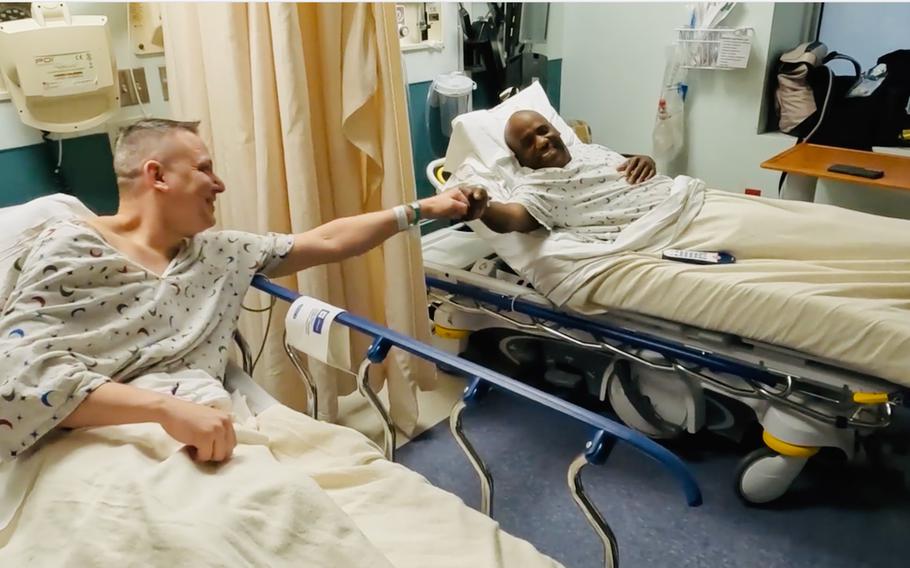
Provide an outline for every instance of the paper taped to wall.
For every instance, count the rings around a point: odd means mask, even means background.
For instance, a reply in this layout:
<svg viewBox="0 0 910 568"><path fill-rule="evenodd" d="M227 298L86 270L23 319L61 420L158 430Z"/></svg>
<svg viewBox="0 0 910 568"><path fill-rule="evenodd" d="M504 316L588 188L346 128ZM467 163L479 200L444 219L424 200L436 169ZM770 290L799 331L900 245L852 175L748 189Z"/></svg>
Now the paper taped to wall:
<svg viewBox="0 0 910 568"><path fill-rule="evenodd" d="M350 331L346 326L335 323L335 318L345 310L311 297L301 296L291 306L287 314L285 323L288 344L303 353L333 367L350 371Z"/></svg>

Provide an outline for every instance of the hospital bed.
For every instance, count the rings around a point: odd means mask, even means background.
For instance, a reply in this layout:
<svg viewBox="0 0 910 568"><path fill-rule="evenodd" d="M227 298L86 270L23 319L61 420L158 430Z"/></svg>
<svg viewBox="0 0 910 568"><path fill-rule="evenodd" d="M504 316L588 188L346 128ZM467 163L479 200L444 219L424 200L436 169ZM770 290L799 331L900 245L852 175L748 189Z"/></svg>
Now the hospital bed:
<svg viewBox="0 0 910 568"><path fill-rule="evenodd" d="M591 438L568 469L568 483L571 494L602 542L605 566L618 566L618 545L609 524L585 492L580 474L587 464L603 465L617 441L623 442L659 463L681 487L688 506L699 506L702 500L698 485L690 471L677 456L645 436L598 414L573 406L556 397L531 388L518 381L354 315L341 311L334 322L370 337L372 342L357 371L359 390L369 401L382 421L385 440L384 453L393 462L396 442L394 425L379 398L370 388L368 374L370 366L381 363L392 348L400 349L444 368L469 381L463 400L456 404L451 425L457 440L476 470L483 473L480 512L491 516L493 509L493 491L492 478L479 455L464 435L461 426L462 413L468 404L479 399L488 389L495 388L569 416L592 427ZM94 215L74 197L58 194L37 199L25 204L0 211L6 229L19 241L47 220L77 215L84 217ZM254 365L249 346L238 332L235 337L240 354L240 364L230 363L225 374L225 384L229 391L241 393L253 414L259 414L279 403L251 378ZM285 335L285 350L300 374L309 393L308 414L315 419L318 409L318 391L299 354ZM276 299L294 303L301 295L272 282L262 275L256 275L252 286ZM19 252L15 247L0 243L0 264L6 267Z"/></svg>
<svg viewBox="0 0 910 568"><path fill-rule="evenodd" d="M599 400L608 402L622 422L654 438L668 438L705 429L709 409L725 413L721 422L731 423L733 416L726 403L734 399L753 412L763 428L763 446L744 457L736 473L735 492L748 504L768 503L784 495L809 458L825 447L837 448L853 458L862 439L890 425L892 406L903 404L905 388L829 359L721 331L704 329L630 310L610 310L592 317L561 308L535 290L496 253L494 245L501 237L476 221L440 229L423 237L423 255L435 334L453 350L461 353L471 332L498 327L538 336L545 341L557 341L610 356L611 362L600 378ZM491 165L506 151L501 130L512 111L528 108L540 112L558 128L569 147L577 141L536 84L491 111L478 111L455 118L448 156L429 163L425 174L438 192L442 190L450 173L468 156L478 157Z"/></svg>

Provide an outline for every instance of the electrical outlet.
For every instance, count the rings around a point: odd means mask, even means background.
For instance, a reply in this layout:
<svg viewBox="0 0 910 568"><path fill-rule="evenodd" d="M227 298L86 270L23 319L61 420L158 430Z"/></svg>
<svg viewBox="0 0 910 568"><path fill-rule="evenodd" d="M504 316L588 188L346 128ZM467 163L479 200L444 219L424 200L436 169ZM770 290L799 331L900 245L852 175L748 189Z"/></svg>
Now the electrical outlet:
<svg viewBox="0 0 910 568"><path fill-rule="evenodd" d="M159 78L161 83L161 87L164 101L169 101L169 95L167 79L167 72L165 66L161 66L158 68L159 74Z"/></svg>
<svg viewBox="0 0 910 568"><path fill-rule="evenodd" d="M144 68L136 68L131 71L129 70L119 70L119 83L121 107L125 107L135 105L141 101L144 105L150 102L148 88Z"/></svg>

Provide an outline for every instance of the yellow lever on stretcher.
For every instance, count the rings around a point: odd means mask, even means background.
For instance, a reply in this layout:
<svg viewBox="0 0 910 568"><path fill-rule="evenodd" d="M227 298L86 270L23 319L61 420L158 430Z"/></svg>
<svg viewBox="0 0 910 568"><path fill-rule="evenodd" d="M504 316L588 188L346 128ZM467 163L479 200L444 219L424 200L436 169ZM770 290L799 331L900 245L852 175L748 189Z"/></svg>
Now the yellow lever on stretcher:
<svg viewBox="0 0 910 568"><path fill-rule="evenodd" d="M860 404L881 404L889 402L888 393L882 393L857 392L853 394L853 402Z"/></svg>
<svg viewBox="0 0 910 568"><path fill-rule="evenodd" d="M436 336L446 339L454 339L458 340L466 338L470 335L470 330L450 328L434 323L432 331Z"/></svg>
<svg viewBox="0 0 910 568"><path fill-rule="evenodd" d="M443 166L439 166L435 171L435 175L437 179L441 184L445 184L447 180L447 176L444 175L444 173Z"/></svg>

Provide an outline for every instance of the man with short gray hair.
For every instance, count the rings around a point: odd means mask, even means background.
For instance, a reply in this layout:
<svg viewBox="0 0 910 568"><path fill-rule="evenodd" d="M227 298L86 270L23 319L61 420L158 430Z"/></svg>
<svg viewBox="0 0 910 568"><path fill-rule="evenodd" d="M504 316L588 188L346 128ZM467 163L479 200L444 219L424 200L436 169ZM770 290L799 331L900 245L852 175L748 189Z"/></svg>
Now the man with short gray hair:
<svg viewBox="0 0 910 568"><path fill-rule="evenodd" d="M127 180L138 174L143 161L151 157L149 153L155 151L161 138L181 130L198 135L198 121L180 121L152 118L138 121L120 130L115 143L113 166L120 186L121 180Z"/></svg>
<svg viewBox="0 0 910 568"><path fill-rule="evenodd" d="M485 195L457 189L392 209L339 219L298 235L258 235L236 231L206 231L215 224L215 202L226 186L215 172L210 154L195 129L198 124L150 118L126 128L117 139L114 162L119 190L119 208L115 215L87 219L72 218L49 223L15 264L15 283L0 317L0 357L4 357L4 376L0 378L0 460L15 458L56 429L157 421L173 438L191 448L197 461L226 461L237 444L229 412L230 400L221 382L244 294L256 272L278 276L362 254L422 218L477 218L485 207Z"/></svg>

